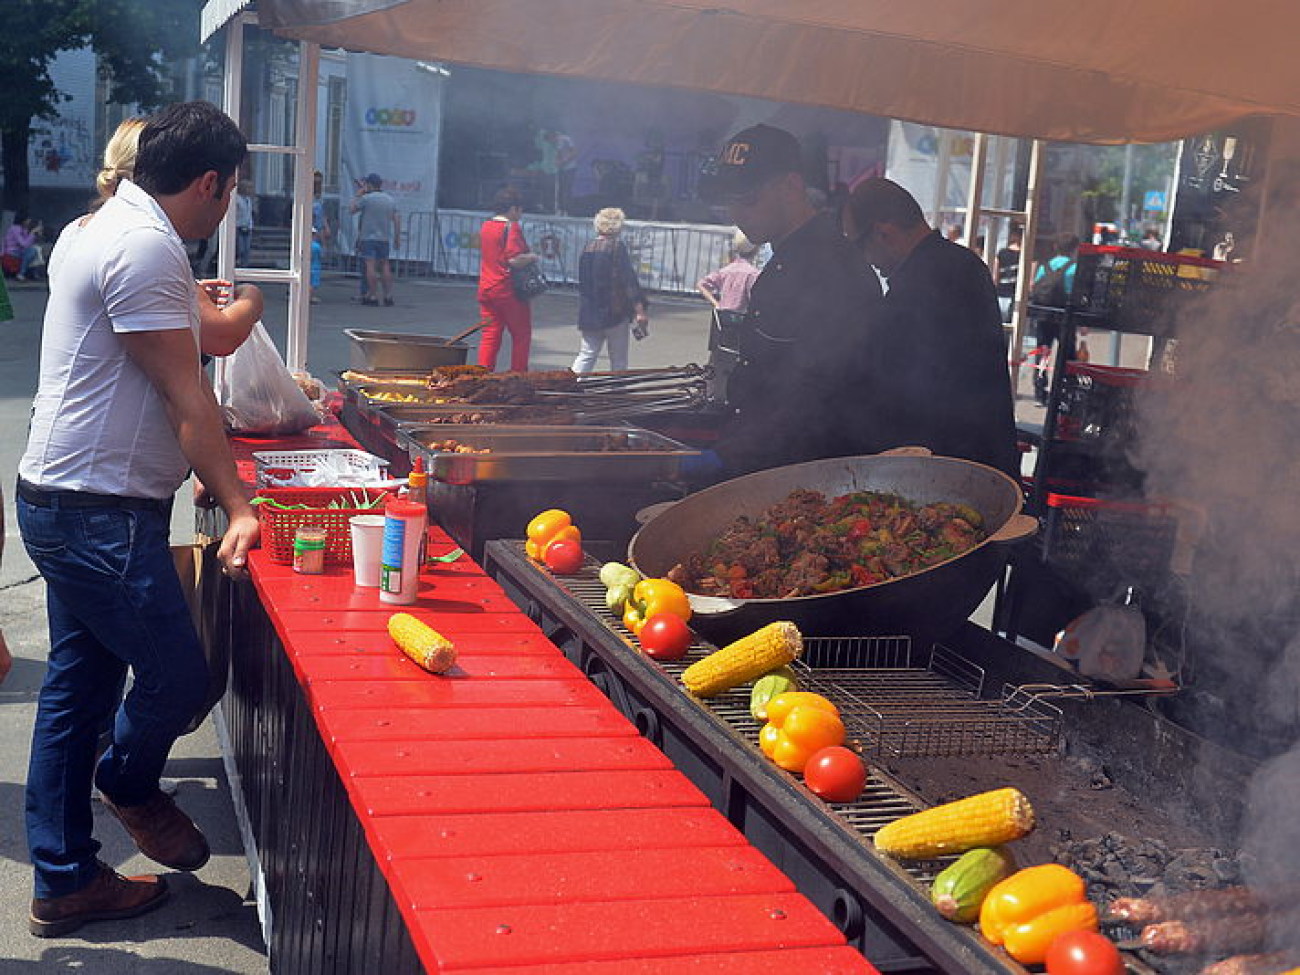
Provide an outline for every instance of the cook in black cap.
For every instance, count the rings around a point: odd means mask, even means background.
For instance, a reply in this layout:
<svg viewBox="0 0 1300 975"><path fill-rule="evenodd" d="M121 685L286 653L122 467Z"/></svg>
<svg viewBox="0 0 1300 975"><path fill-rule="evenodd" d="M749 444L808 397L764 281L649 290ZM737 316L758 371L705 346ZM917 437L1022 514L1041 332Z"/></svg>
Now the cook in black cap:
<svg viewBox="0 0 1300 975"><path fill-rule="evenodd" d="M726 381L725 399L731 415L716 446L724 477L804 461L863 452L861 396L867 324L882 300L879 280L854 252L832 216L819 212L809 201L799 143L790 133L765 124L746 128L729 139L699 185L704 200L725 205L735 223L754 244L771 243L772 255L753 286L748 312L737 337L739 355ZM725 354L714 352L714 367L726 371Z"/></svg>

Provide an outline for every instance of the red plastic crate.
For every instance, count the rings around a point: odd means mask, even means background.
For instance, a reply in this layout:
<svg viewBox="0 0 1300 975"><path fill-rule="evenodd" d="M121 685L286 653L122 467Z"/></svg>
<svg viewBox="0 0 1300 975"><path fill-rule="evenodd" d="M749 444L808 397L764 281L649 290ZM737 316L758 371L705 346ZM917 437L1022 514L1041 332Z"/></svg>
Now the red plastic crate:
<svg viewBox="0 0 1300 975"><path fill-rule="evenodd" d="M1158 336L1171 335L1184 305L1209 289L1219 269L1227 266L1222 262L1201 258L1113 246L1082 245L1079 249L1070 300L1073 307L1105 318L1107 326Z"/></svg>
<svg viewBox="0 0 1300 975"><path fill-rule="evenodd" d="M293 562L293 542L297 529L305 525L323 527L327 533L326 562L350 564L352 559L351 537L348 521L352 516L366 514L383 514L382 502L393 494L390 490L379 488L263 488L256 495L273 503L257 504L262 533L262 545L273 562L287 564ZM370 508L344 507L329 508L331 501L347 502L360 497L382 503ZM281 508L274 505L306 505L304 508Z"/></svg>

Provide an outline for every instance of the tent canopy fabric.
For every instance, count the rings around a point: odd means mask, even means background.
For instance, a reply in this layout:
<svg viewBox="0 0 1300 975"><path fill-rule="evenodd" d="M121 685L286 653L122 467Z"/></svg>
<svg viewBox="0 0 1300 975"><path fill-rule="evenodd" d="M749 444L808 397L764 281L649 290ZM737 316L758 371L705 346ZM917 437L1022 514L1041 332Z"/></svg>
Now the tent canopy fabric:
<svg viewBox="0 0 1300 975"><path fill-rule="evenodd" d="M283 36L335 47L504 70L708 90L825 106L965 130L1084 143L1165 142L1255 115L1300 115L1300 61L1292 50L1300 19L1300 5L1280 0L1246 0L1214 9L1180 0L999 0L995 4L962 0L417 0L258 0L259 23Z"/></svg>

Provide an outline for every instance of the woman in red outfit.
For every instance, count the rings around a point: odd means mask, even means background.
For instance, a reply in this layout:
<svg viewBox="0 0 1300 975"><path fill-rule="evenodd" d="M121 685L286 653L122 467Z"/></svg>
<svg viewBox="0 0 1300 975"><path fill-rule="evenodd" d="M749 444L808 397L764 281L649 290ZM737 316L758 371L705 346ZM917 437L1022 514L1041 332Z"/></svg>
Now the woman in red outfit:
<svg viewBox="0 0 1300 975"><path fill-rule="evenodd" d="M511 371L527 371L531 339L531 310L529 304L515 295L510 278L510 269L527 266L540 258L530 251L519 224L523 208L521 194L515 188L504 188L497 193L494 202L494 216L485 221L480 231L480 249L481 257L478 296L482 319L488 323L483 330L478 355L478 364L494 371L504 331L509 332L511 340Z"/></svg>

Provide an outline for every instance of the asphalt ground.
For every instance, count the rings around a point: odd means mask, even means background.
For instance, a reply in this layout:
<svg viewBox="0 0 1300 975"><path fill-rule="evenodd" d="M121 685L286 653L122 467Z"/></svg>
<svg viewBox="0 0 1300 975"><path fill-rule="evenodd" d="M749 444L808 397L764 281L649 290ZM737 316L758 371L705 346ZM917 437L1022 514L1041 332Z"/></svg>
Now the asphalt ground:
<svg viewBox="0 0 1300 975"><path fill-rule="evenodd" d="M23 283L10 287L17 318L0 326L0 481L5 491L5 549L0 571L0 623L15 658L14 670L0 689L0 888L9 893L0 914L0 975L75 970L100 974L188 975L265 972L267 961L256 910L249 896L251 885L212 719L177 744L166 772L179 786L178 800L206 833L214 851L211 862L195 874L168 874L173 896L163 908L138 919L90 924L64 939L37 940L25 930L32 881L23 830L23 794L31 728L48 648L43 584L23 550L15 522L12 495L18 461L25 445L31 401L37 385L41 320L47 295L44 285ZM327 274L312 306L307 367L330 386L336 370L348 366L353 345L344 328L451 336L479 320L473 281L398 280L394 307L366 307L356 302L356 277ZM656 298L651 305L651 336L631 348L632 368L707 362L708 313L702 299ZM557 289L534 301L533 369L567 368L578 348L575 292ZM116 820L97 805L96 828L104 860L124 874L156 872L161 869L138 853ZM287 288L268 285L266 327L284 350ZM193 534L193 511L186 489L180 491L173 520L173 542L187 543ZM1023 394L1016 405L1021 420L1041 421L1042 410ZM1142 351L1135 343L1125 348L1124 365L1137 364ZM1105 335L1092 337L1094 352L1110 347ZM1019 385L1028 391L1027 374Z"/></svg>

